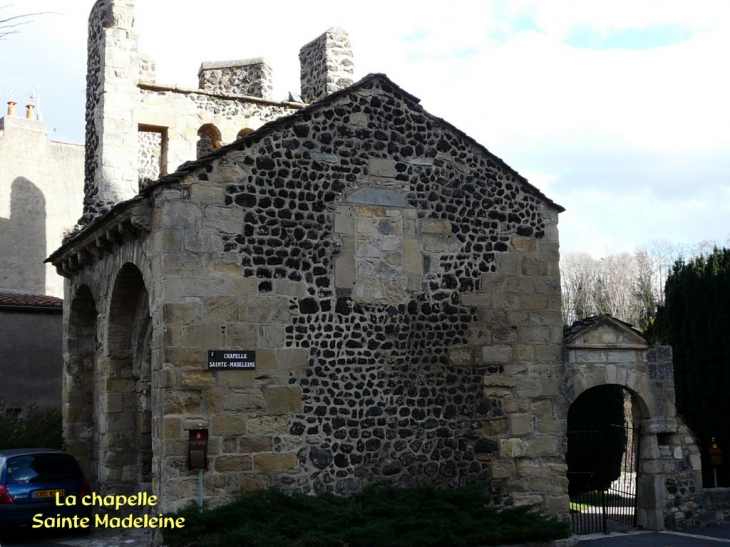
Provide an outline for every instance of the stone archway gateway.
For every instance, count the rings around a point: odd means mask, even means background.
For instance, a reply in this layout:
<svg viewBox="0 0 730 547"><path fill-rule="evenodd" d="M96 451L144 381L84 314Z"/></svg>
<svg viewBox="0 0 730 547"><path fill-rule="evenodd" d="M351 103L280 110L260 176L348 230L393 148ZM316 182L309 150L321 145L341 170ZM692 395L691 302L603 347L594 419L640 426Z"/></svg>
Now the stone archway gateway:
<svg viewBox="0 0 730 547"><path fill-rule="evenodd" d="M578 534L613 531L637 526L637 475L641 432L638 408L634 397L620 385L608 384L591 388L581 394L569 407L566 462L568 467L569 494L571 503L570 514L574 532Z"/></svg>
<svg viewBox="0 0 730 547"><path fill-rule="evenodd" d="M566 368L564 390L568 407L583 393L598 386L619 385L630 393L635 404L637 421L641 429L639 461L637 471L637 525L647 529L662 530L673 515L667 503L667 489L680 475L684 479L689 471L695 484L701 489L699 450L681 418L676 412L672 356L671 346L652 346L647 339L629 325L606 314L577 322L564 334Z"/></svg>

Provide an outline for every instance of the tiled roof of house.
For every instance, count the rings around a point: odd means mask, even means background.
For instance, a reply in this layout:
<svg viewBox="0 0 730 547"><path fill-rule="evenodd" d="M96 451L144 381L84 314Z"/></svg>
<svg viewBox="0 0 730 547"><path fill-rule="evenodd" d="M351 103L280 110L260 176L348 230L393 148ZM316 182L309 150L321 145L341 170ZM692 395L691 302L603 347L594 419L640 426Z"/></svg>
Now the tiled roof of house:
<svg viewBox="0 0 730 547"><path fill-rule="evenodd" d="M56 308L61 309L63 305L63 300L59 298L51 296L41 295L17 294L0 292L0 306L36 307L41 308Z"/></svg>

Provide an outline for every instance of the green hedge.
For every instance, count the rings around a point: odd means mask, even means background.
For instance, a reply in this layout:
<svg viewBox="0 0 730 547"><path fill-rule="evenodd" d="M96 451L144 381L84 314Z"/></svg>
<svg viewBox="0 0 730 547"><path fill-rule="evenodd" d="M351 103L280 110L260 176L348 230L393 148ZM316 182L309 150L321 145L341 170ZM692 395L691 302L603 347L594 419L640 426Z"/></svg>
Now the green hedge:
<svg viewBox="0 0 730 547"><path fill-rule="evenodd" d="M329 494L311 496L295 493L287 494L271 490L245 496L230 504L201 514L193 505L176 514L185 518L185 528L165 531L165 542L171 547L226 547L234 545L240 547L433 547L441 546L464 547L495 545L552 540L571 536L570 525L540 516L525 508L499 509L487 506L488 500L480 485L449 490L430 488L404 489L373 485L360 494L345 498Z"/></svg>
<svg viewBox="0 0 730 547"><path fill-rule="evenodd" d="M56 410L40 411L35 405L31 405L24 410L22 419L8 414L4 401L0 400L0 449L29 448L44 448L63 449L64 445L61 413Z"/></svg>

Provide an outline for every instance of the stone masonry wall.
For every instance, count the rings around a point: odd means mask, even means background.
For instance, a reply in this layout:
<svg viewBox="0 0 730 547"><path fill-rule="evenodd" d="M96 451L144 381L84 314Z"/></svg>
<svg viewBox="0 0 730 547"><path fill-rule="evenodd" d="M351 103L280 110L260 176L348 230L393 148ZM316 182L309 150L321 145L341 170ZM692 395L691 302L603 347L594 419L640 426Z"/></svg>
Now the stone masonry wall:
<svg viewBox="0 0 730 547"><path fill-rule="evenodd" d="M241 129L256 129L265 122L291 111L291 105L266 100L271 96L271 70L261 59L244 66L224 67L225 63L206 63L211 69L201 71L201 86L218 96L154 84L155 68L153 60L137 53L137 35L133 32L133 0L97 0L90 15L88 41L84 209L80 224L85 225L107 212L117 203L135 196L140 188L139 183L152 179L148 154L150 148L143 142L141 148L137 130L140 125L158 128L167 138L162 144L167 153L161 172L171 172L184 162L196 159L197 130L204 124L213 122L224 135L224 142L232 142ZM242 99L235 94L261 97L262 101Z"/></svg>
<svg viewBox="0 0 730 547"><path fill-rule="evenodd" d="M197 154L198 130L205 124L211 123L221 132L223 144L228 144L236 140L237 134L243 129L258 129L262 124L295 111L292 107L281 103L267 102L254 102L233 97L228 98L213 96L193 91L185 92L162 86L149 88L142 87L139 102L135 108L135 121L140 124L167 128L166 134L167 172L173 172L186 161L196 160Z"/></svg>
<svg viewBox="0 0 730 547"><path fill-rule="evenodd" d="M666 474L665 483L665 502L666 508L665 527L671 529L697 526L701 524L699 502L702 498L702 482L700 450L695 437L683 422L679 416L677 432L673 434L663 434L657 435L657 444L659 455L655 465L659 471Z"/></svg>
<svg viewBox="0 0 730 547"><path fill-rule="evenodd" d="M96 172L99 167L98 163L99 159L98 152L100 135L98 126L101 122L98 111L103 93L103 81L102 54L99 48L104 30L102 23L104 12L102 4L96 3L93 7L89 19L88 31L87 60L86 101L85 116L85 166L84 199L84 214L88 213L84 223L89 222L97 213L94 198L98 191L96 187Z"/></svg>
<svg viewBox="0 0 730 547"><path fill-rule="evenodd" d="M206 494L220 504L240 492L271 486L313 492L352 493L377 480L402 485L433 484L447 487L479 481L489 485L496 504L530 504L556 512L567 512L565 469L560 453L564 431L558 394L561 377L556 213L500 161L423 113L412 97L375 78L351 94L342 94L333 104L308 109L277 128L241 139L233 150L188 177L179 190L168 190L156 212L161 233L151 236L163 253L165 343L162 400L164 455L161 493L167 506L180 506L195 495L196 481L184 461L185 430L202 422L211 428L211 471L206 474ZM256 349L256 371L204 371L205 352L212 348Z"/></svg>
<svg viewBox="0 0 730 547"><path fill-rule="evenodd" d="M271 99L273 95L273 74L271 69L264 58L222 62L207 62L202 64L198 75L200 89L213 93L228 95L243 95Z"/></svg>
<svg viewBox="0 0 730 547"><path fill-rule="evenodd" d="M143 131L139 131L138 135L139 141L138 157L139 173L139 188L143 189L152 182L158 180L161 174L163 154L163 134L158 132Z"/></svg>
<svg viewBox="0 0 730 547"><path fill-rule="evenodd" d="M698 505L698 509L695 514L695 518L691 522L690 526L727 526L730 522L730 488L705 488L701 495L697 497Z"/></svg>

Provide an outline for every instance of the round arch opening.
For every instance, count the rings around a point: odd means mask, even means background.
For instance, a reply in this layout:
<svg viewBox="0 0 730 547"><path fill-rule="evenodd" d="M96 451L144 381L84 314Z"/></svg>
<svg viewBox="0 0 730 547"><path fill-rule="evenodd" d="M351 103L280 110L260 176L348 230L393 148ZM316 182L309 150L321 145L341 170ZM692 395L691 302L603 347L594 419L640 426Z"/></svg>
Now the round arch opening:
<svg viewBox="0 0 730 547"><path fill-rule="evenodd" d="M151 351L152 329L148 293L140 269L128 262L121 269L117 276L111 296L108 319L108 330L103 397L103 407L106 424L103 443L103 479L104 488L113 493L128 494L151 489L152 477L151 380Z"/></svg>
<svg viewBox="0 0 730 547"><path fill-rule="evenodd" d="M95 380L97 372L97 313L96 304L90 288L83 284L76 292L71 303L67 329L63 381L63 415L66 450L77 458L85 475L96 488L98 484L97 453L98 448L95 433L97 426Z"/></svg>
<svg viewBox="0 0 730 547"><path fill-rule="evenodd" d="M640 398L621 385L605 384L586 389L571 404L568 411L568 442L566 458L571 514L574 532L580 534L595 532L622 531L638 526L638 510L641 501L637 488L638 482L641 435L640 425L642 417Z"/></svg>

